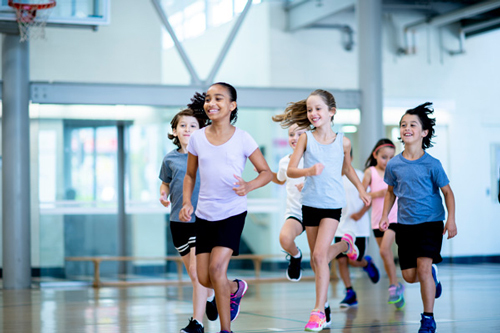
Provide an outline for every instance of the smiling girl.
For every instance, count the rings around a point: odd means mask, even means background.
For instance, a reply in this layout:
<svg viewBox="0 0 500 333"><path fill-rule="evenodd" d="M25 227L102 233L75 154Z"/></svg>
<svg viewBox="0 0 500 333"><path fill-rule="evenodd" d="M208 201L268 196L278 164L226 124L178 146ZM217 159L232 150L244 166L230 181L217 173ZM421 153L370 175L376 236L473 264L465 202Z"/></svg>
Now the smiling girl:
<svg viewBox="0 0 500 333"><path fill-rule="evenodd" d="M247 212L247 193L265 185L271 181L272 175L268 165L255 140L246 132L234 126L237 116L237 94L234 87L224 82L218 82L209 87L203 99L194 98L191 107L197 109L192 105L202 103L208 126L192 134L188 147L188 159L186 175L184 179L183 196L184 200L180 215L181 221L189 221L194 210L191 199L199 168L200 187L198 203L195 213L196 217L196 257L199 282L207 288L214 288L222 333L231 332L231 322L238 316L240 309L240 302L248 287L244 280L227 280L227 269L231 256L239 255L239 246ZM256 178L248 182L240 178L248 158L259 174Z"/></svg>
<svg viewBox="0 0 500 333"><path fill-rule="evenodd" d="M310 94L307 99L292 104L285 110L282 125L296 124L300 127L308 127L312 129L301 135L290 160L286 176L293 178L305 177L304 187L302 191L302 214L311 255L311 265L315 274L316 296L316 303L310 315L309 321L305 327L305 331L319 331L326 327L330 324L325 315L325 307L330 277L329 262L341 252L345 253L351 260L356 260L358 255L354 237L349 234L345 234L340 242L331 245L341 216L341 209L346 202L342 178L342 172L353 183L360 193L360 197L368 206L370 199L351 164L350 152L351 148L350 140L341 133L335 133L331 126L336 110L336 103L332 94L324 90L316 90ZM304 157L304 168L299 168L299 161Z"/></svg>
<svg viewBox="0 0 500 333"><path fill-rule="evenodd" d="M385 270L389 278L390 285L388 289L389 293L388 303L395 304L398 309L404 307L404 285L399 282L397 278L393 252L391 247L395 240L397 229L397 205L394 205L390 211L388 218L390 223L388 229L384 232L379 230L379 224L382 214L384 199L388 186L383 179L387 164L395 156L395 146L391 140L386 138L378 140L365 164L366 169L364 174L363 185L366 189L370 187L369 195L372 197L372 206L371 219L373 232L380 250L380 255L383 261Z"/></svg>

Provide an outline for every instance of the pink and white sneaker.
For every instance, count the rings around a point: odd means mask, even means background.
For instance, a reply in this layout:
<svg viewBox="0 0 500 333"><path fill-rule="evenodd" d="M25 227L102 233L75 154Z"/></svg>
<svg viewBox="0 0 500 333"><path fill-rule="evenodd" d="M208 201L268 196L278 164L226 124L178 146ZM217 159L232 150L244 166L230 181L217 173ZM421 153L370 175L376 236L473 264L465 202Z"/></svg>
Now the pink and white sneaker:
<svg viewBox="0 0 500 333"><path fill-rule="evenodd" d="M348 243L348 250L344 252L342 253L346 255L347 255L348 258L352 260L357 260L359 252L358 248L355 244L355 237L349 234L346 234L340 239Z"/></svg>
<svg viewBox="0 0 500 333"><path fill-rule="evenodd" d="M320 331L325 327L326 323L326 317L324 313L318 310L313 310L311 313L309 320L305 327L305 331L315 332L319 332Z"/></svg>

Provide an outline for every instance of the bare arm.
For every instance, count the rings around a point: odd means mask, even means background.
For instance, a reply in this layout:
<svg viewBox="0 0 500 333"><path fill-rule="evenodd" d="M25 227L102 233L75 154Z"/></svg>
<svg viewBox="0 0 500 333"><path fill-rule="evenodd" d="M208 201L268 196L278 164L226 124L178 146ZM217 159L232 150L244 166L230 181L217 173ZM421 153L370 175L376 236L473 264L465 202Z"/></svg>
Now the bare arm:
<svg viewBox="0 0 500 333"><path fill-rule="evenodd" d="M298 142L290 158L290 161L287 170L287 176L291 178L298 178L302 177L319 175L325 167L320 163L318 163L309 168L298 168L299 163L306 149L307 143L307 136L304 132L299 138Z"/></svg>
<svg viewBox="0 0 500 333"><path fill-rule="evenodd" d="M161 203L164 207L168 207L170 203L171 202L167 199L170 193L170 184L168 183L162 182L162 183L160 186L160 199L159 199Z"/></svg>
<svg viewBox="0 0 500 333"><path fill-rule="evenodd" d="M394 186L388 186L388 188L384 199L384 203L382 215L381 219L379 223L379 228L382 232L383 231L387 230L390 222L388 216L395 202L396 198L396 197L393 191Z"/></svg>
<svg viewBox="0 0 500 333"><path fill-rule="evenodd" d="M286 180L282 181L281 181L277 178L277 174L276 172L272 172L272 174L273 176L271 181L276 184L281 185L285 184Z"/></svg>
<svg viewBox="0 0 500 333"><path fill-rule="evenodd" d="M252 191L269 183L272 179L273 175L261 151L257 148L249 157L250 160L259 174L256 178L248 182L244 181L240 176L234 175L234 177L238 180L233 188L236 194L243 196Z"/></svg>
<svg viewBox="0 0 500 333"><path fill-rule="evenodd" d="M455 237L457 234L457 228L455 220L455 200L453 192L449 184L440 188L444 196L447 209L448 213L447 221L444 228L443 235L445 235L448 231L448 239Z"/></svg>
<svg viewBox="0 0 500 333"><path fill-rule="evenodd" d="M198 157L188 152L188 157L186 173L183 184L183 205L179 215L180 220L185 222L190 220L194 209L191 202L191 199L196 181L196 174L198 167Z"/></svg>

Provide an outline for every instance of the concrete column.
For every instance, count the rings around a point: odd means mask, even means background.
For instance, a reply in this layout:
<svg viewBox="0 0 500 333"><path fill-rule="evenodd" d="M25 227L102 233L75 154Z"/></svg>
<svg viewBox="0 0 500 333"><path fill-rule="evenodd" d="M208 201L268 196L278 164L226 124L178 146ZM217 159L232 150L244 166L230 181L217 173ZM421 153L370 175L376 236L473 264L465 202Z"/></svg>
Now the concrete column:
<svg viewBox="0 0 500 333"><path fill-rule="evenodd" d="M126 218L125 205L125 143L124 145L125 137L125 125L122 123L118 123L117 126L117 202L118 210L117 214L118 232L118 256L128 256L130 252L128 248L129 242L128 243L129 232ZM123 261L119 263L119 274L125 274L129 273L131 264L127 262Z"/></svg>
<svg viewBox="0 0 500 333"><path fill-rule="evenodd" d="M373 147L377 141L385 136L383 121L382 62L382 0L358 0L356 9L358 25L358 70L359 86L361 93L361 116L360 125L358 129L359 137L359 146L354 156L355 165L361 168L364 162L368 157Z"/></svg>
<svg viewBox="0 0 500 333"><path fill-rule="evenodd" d="M29 134L30 130L29 117L29 42L20 43L20 36L6 34L3 41L2 52L2 73L3 83L2 94L3 98L2 133L2 172L3 194L2 198L3 208L3 289L27 289L31 287L30 221L30 162L29 155L30 143Z"/></svg>

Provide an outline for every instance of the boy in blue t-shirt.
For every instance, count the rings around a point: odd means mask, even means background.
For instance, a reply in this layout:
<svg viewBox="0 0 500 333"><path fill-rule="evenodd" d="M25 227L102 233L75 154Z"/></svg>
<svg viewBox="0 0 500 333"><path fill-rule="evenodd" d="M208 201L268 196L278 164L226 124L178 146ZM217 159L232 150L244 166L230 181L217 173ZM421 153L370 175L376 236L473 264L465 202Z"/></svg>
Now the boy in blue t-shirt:
<svg viewBox="0 0 500 333"><path fill-rule="evenodd" d="M380 231L386 231L389 225L388 215L397 197L398 201L398 231L396 235L399 259L403 277L407 283L420 282L423 311L419 333L435 333L436 325L433 315L434 299L440 297L442 288L437 276L437 268L435 264L443 261L440 254L442 243L442 237L448 230L448 239L455 237L457 233L457 229L455 221L455 199L445 172L440 162L425 152L427 148L432 147L431 139L434 135L435 120L428 117L433 113L432 103L427 102L413 109L407 110L400 121L400 139L403 143L405 148L403 152L389 161L385 170L384 181L389 185L384 202L384 207L380 224ZM443 228L445 213L439 190L443 193L448 213L448 218Z"/></svg>

